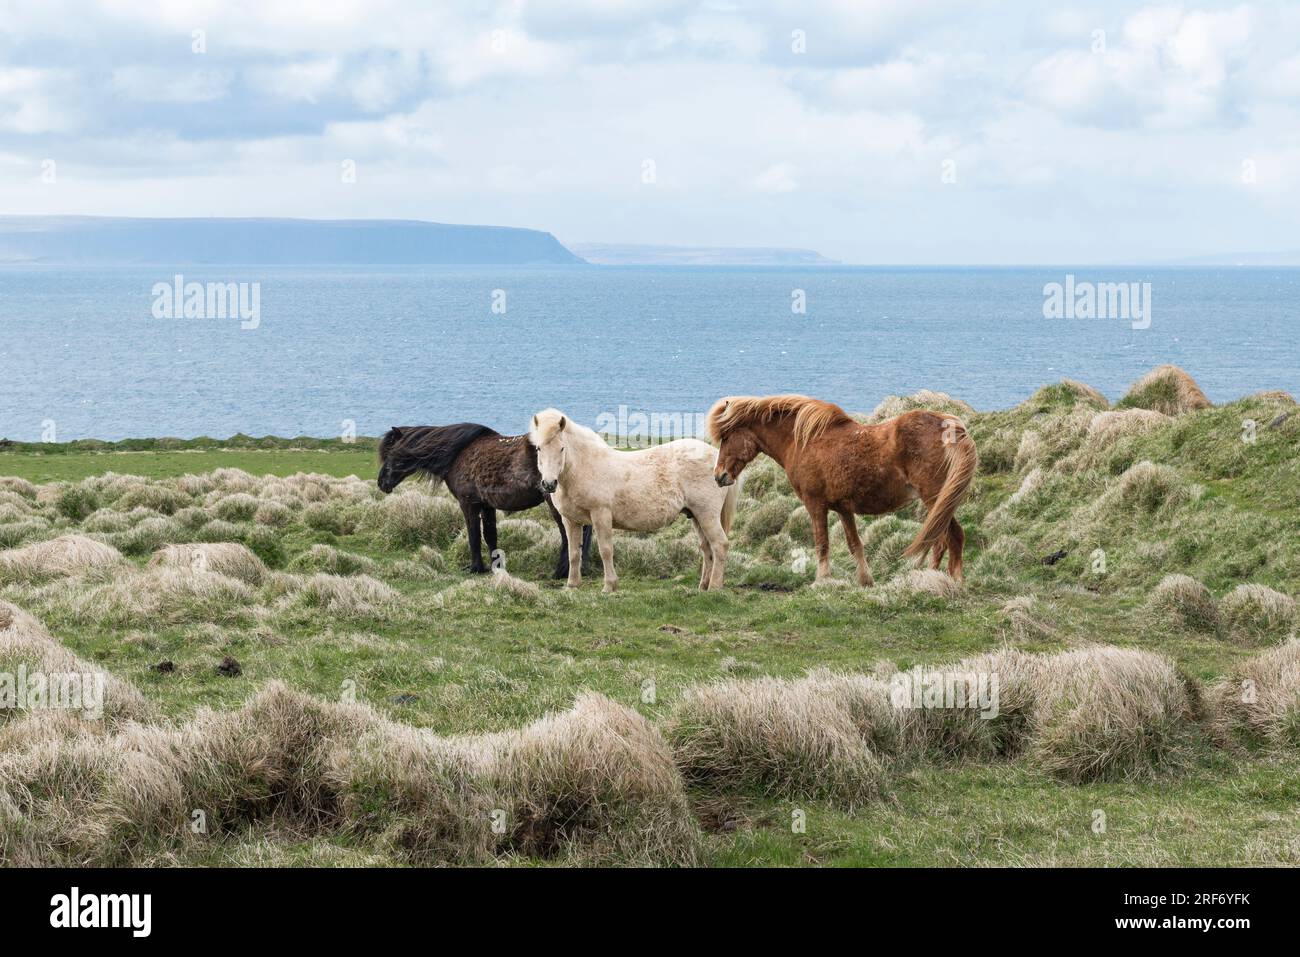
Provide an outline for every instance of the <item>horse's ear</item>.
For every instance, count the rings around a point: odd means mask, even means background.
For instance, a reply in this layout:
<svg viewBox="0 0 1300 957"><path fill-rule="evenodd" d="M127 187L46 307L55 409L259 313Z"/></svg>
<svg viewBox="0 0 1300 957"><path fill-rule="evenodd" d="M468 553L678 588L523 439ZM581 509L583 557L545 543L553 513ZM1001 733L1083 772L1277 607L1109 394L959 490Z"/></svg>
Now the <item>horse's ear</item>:
<svg viewBox="0 0 1300 957"><path fill-rule="evenodd" d="M538 427L539 421L538 417L536 414L533 416L532 423L534 428Z"/></svg>
<svg viewBox="0 0 1300 957"><path fill-rule="evenodd" d="M567 423L567 417L562 416L559 422L557 431L563 431Z"/></svg>
<svg viewBox="0 0 1300 957"><path fill-rule="evenodd" d="M395 439L401 437L402 431L400 427L393 426L390 430L390 435Z"/></svg>

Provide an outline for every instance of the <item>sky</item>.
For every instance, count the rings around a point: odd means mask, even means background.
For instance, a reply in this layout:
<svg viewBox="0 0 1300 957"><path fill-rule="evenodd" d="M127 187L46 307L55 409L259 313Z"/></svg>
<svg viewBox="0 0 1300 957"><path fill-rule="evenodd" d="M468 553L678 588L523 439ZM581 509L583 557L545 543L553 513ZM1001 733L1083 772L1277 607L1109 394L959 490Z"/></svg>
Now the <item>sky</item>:
<svg viewBox="0 0 1300 957"><path fill-rule="evenodd" d="M849 263L1145 263L1206 255L1300 251L1300 3L1184 4L857 0L769 0L751 3L605 0L483 2L146 0L0 0L0 213L417 219L544 228L565 242L804 247Z"/></svg>

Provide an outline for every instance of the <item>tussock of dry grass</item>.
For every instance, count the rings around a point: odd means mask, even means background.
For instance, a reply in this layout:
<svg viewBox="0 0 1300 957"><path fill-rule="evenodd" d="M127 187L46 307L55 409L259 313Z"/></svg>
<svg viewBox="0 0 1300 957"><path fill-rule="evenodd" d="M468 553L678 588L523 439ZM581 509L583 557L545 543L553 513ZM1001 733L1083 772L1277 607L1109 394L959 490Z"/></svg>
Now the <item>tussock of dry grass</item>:
<svg viewBox="0 0 1300 957"><path fill-rule="evenodd" d="M374 531L387 546L397 548L413 548L423 544L445 547L460 531L464 523L461 510L452 499L428 495L415 489L395 491L374 505L363 520L363 526Z"/></svg>
<svg viewBox="0 0 1300 957"><path fill-rule="evenodd" d="M364 705L324 702L272 683L235 712L203 711L181 727L130 725L108 737L81 733L0 754L0 864L116 864L194 840L189 828L194 811L202 811L210 836L235 835L254 824L305 837L343 831L379 840L417 862L486 863L493 855L516 853L600 863L694 864L700 839L675 765L659 734L641 716L598 695L581 695L573 708L516 731L447 740L381 718Z"/></svg>
<svg viewBox="0 0 1300 957"><path fill-rule="evenodd" d="M111 580L88 586L74 580L55 586L60 590L43 595L44 602L58 604L71 620L81 623L145 626L162 622L173 624L189 620L222 620L234 610L253 601L254 593L244 582L217 572L177 566L158 566L142 571L130 571L114 575Z"/></svg>
<svg viewBox="0 0 1300 957"><path fill-rule="evenodd" d="M440 607L449 604L463 604L476 603L490 605L500 600L515 601L527 604L542 604L547 597L536 584L518 578L503 571L495 570L487 574L472 576L434 595L434 603Z"/></svg>
<svg viewBox="0 0 1300 957"><path fill-rule="evenodd" d="M468 740L495 791L504 799L507 850L532 856L569 858L587 864L696 864L699 851L699 836L674 759L659 731L637 713L599 694L583 693L569 711L549 715L523 729Z"/></svg>
<svg viewBox="0 0 1300 957"><path fill-rule="evenodd" d="M927 568L910 570L880 585L871 593L872 597L886 603L904 601L915 596L922 595L948 600L959 597L962 592L962 585L943 571Z"/></svg>
<svg viewBox="0 0 1300 957"><path fill-rule="evenodd" d="M1286 636L1293 630L1296 620L1296 602L1291 597L1259 584L1244 583L1237 586L1219 602L1219 610L1227 629L1233 636L1246 639Z"/></svg>
<svg viewBox="0 0 1300 957"><path fill-rule="evenodd" d="M294 598L300 605L320 608L337 615L363 617L380 614L400 602L400 594L382 581L365 574L347 576L317 573L306 578L294 592Z"/></svg>
<svg viewBox="0 0 1300 957"><path fill-rule="evenodd" d="M1208 588L1190 576L1179 574L1170 574L1161 580L1149 597L1147 605L1149 611L1156 620L1164 621L1171 618L1184 628L1201 631L1216 631L1220 623L1218 608Z"/></svg>
<svg viewBox="0 0 1300 957"><path fill-rule="evenodd" d="M1300 747L1300 641L1292 640L1249 659L1239 667L1236 674L1216 684L1207 695L1212 716L1212 727L1224 741L1241 740L1252 743L1263 743L1292 748Z"/></svg>
<svg viewBox="0 0 1300 957"><path fill-rule="evenodd" d="M689 686L669 716L665 731L684 775L689 782L721 790L756 790L773 796L823 798L851 806L877 796L896 764L924 760L1021 758L1044 772L1074 782L1148 774L1180 763L1193 730L1196 706L1193 692L1165 658L1138 650L1098 647L1038 656L1007 649L935 669L917 668L882 681L879 677L814 672L797 680L766 678ZM963 699L920 703L910 689L931 687L942 679L962 688ZM976 698L981 675L990 694L996 681L996 709Z"/></svg>
<svg viewBox="0 0 1300 957"><path fill-rule="evenodd" d="M974 414L973 408L966 403L945 393L923 389L913 394L905 397L893 395L888 396L880 402L866 419L866 423L878 423L915 409L924 409L940 413L954 415L963 419Z"/></svg>
<svg viewBox="0 0 1300 957"><path fill-rule="evenodd" d="M127 719L142 719L151 715L152 710L138 690L133 685L119 679L104 669L81 658L56 640L36 618L10 602L0 600L0 670L15 674L19 665L25 665L28 673L101 675L103 680L103 717L112 724ZM22 719L26 712L0 708L0 726ZM32 716L41 723L60 720L60 712L45 710ZM63 715L75 720L75 716Z"/></svg>
<svg viewBox="0 0 1300 957"><path fill-rule="evenodd" d="M823 798L853 807L877 796L886 782L886 770L881 757L867 742L896 738L887 687L865 675L839 675L823 672L792 681L770 678L689 686L673 710L665 732L684 777L693 784L719 790L754 790L780 798Z"/></svg>
<svg viewBox="0 0 1300 957"><path fill-rule="evenodd" d="M379 563L369 557L352 553L326 544L314 544L311 548L295 557L289 566L296 571L319 571L335 575L376 574L379 569Z"/></svg>
<svg viewBox="0 0 1300 957"><path fill-rule="evenodd" d="M116 564L122 561L123 555L114 547L79 534L70 534L0 553L0 581L36 581L77 574L90 569Z"/></svg>
<svg viewBox="0 0 1300 957"><path fill-rule="evenodd" d="M1059 653L1043 660L1035 681L1036 700L1026 752L1030 762L1044 771L1073 782L1146 775L1181 762L1194 724L1196 705L1190 686L1164 657L1133 649L1097 647Z"/></svg>
<svg viewBox="0 0 1300 957"><path fill-rule="evenodd" d="M1121 401L1121 405L1153 410L1171 416L1176 416L1186 412L1209 408L1211 404L1192 377L1179 367L1167 364L1156 367L1133 383Z"/></svg>
<svg viewBox="0 0 1300 957"><path fill-rule="evenodd" d="M153 554L148 563L150 567L165 566L174 566L200 571L211 571L234 578L254 586L261 584L267 572L266 566L261 559L243 544L231 542L213 543L168 545Z"/></svg>

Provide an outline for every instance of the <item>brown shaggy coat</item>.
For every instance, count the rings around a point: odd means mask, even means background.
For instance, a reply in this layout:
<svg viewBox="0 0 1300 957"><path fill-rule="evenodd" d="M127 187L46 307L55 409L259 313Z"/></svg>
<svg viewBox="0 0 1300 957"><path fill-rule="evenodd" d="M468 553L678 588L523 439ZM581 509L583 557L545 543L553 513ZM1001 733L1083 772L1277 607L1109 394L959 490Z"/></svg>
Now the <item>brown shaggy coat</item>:
<svg viewBox="0 0 1300 957"><path fill-rule="evenodd" d="M760 453L769 455L784 468L794 491L806 507L812 521L819 579L829 575L828 511L835 511L841 517L847 542L857 564L860 585L873 583L853 516L891 513L919 498L929 510L923 527L904 553L915 558L931 552L931 568L937 568L945 551L949 551L948 573L961 580L964 532L953 515L966 495L977 466L977 452L964 424L956 417L925 410L911 411L875 425L860 425L837 405L795 394L766 397L731 397L718 400L708 415L710 434L721 445L714 477L723 485L736 481L747 463Z"/></svg>

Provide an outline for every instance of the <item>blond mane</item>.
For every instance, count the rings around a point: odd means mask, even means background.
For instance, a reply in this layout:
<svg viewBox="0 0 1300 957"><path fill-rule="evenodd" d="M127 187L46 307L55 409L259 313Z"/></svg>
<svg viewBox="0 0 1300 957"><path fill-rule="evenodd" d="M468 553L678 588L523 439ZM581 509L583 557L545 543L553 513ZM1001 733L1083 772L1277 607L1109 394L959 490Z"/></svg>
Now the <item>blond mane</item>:
<svg viewBox="0 0 1300 957"><path fill-rule="evenodd" d="M708 414L708 426L710 434L715 441L722 442L730 432L741 427L768 423L781 416L794 416L793 433L796 443L802 447L815 440L831 426L853 422L850 416L836 404L795 394L761 397L744 396L723 398L716 403Z"/></svg>

